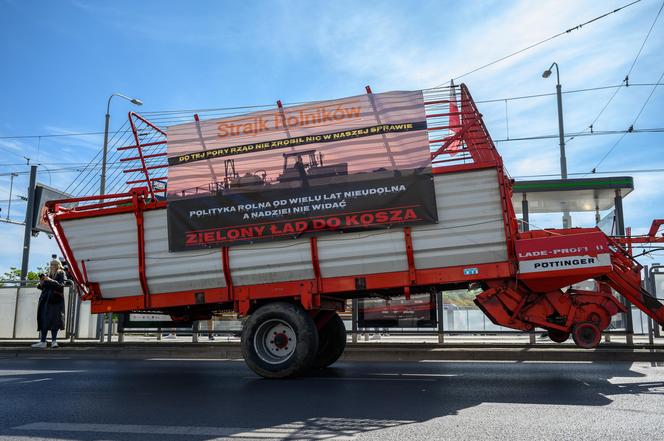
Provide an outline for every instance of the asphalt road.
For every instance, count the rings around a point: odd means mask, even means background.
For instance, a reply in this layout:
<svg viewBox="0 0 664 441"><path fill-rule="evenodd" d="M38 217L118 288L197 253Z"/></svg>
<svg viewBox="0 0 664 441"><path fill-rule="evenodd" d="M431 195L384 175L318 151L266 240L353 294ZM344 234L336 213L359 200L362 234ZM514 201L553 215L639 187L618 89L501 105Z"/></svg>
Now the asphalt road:
<svg viewBox="0 0 664 441"><path fill-rule="evenodd" d="M306 377L288 380L261 380L240 361L201 360L92 360L50 359L0 359L0 440L159 440L268 439L288 437L297 439L460 440L518 440L617 439L664 440L664 368L645 363L469 363L449 362L421 363L341 363L328 370L315 372Z"/></svg>

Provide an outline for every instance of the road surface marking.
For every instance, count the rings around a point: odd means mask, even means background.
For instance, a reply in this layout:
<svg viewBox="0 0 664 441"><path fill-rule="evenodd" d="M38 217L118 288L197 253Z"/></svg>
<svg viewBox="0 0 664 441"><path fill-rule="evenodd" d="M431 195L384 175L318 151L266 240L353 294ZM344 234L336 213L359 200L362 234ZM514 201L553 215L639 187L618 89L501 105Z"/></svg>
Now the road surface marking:
<svg viewBox="0 0 664 441"><path fill-rule="evenodd" d="M213 361L217 362L222 361L244 361L243 359L239 358L182 358L149 358L145 361L185 361L189 362L194 361Z"/></svg>
<svg viewBox="0 0 664 441"><path fill-rule="evenodd" d="M0 369L0 377L18 376L29 375L37 375L56 374L73 373L86 372L83 370L6 370Z"/></svg>
<svg viewBox="0 0 664 441"><path fill-rule="evenodd" d="M79 432L108 433L115 433L188 436L210 436L228 438L265 438L269 439L282 438L320 439L349 440L355 438L348 432L357 433L365 430L355 428L355 422L352 429L344 430L341 424L336 425L334 429L329 429L308 423L294 423L259 429L223 427L175 426L145 425L101 424L37 422L15 427L14 430ZM375 429L382 428L381 424L376 424Z"/></svg>
<svg viewBox="0 0 664 441"><path fill-rule="evenodd" d="M437 380L428 378L418 379L420 378L396 378L392 377L388 378L355 377L301 377L293 379L294 381L313 380L317 381L321 380L326 381L394 381L429 382L433 382ZM248 380L255 380L261 377L249 377L243 377L243 379Z"/></svg>
<svg viewBox="0 0 664 441"><path fill-rule="evenodd" d="M408 377L457 377L463 374L447 374L425 373L373 373L370 375L385 376L389 377L392 379L399 380L401 376ZM398 378L392 378L396 376Z"/></svg>
<svg viewBox="0 0 664 441"><path fill-rule="evenodd" d="M39 378L41 379L28 380L24 381L20 381L19 384L34 383L46 381L52 380L52 378Z"/></svg>

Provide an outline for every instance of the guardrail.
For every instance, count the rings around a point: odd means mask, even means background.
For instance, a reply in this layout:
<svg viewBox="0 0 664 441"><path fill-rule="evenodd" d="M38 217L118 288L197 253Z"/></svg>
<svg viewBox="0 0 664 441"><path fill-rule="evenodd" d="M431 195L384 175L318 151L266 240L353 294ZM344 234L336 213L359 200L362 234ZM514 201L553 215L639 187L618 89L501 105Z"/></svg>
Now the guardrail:
<svg viewBox="0 0 664 441"><path fill-rule="evenodd" d="M36 287L36 281L0 281L0 339L38 339L37 324L37 311L40 292ZM72 340L76 338L94 338L96 333L96 316L91 315L89 302L81 302L77 294L76 288L65 287L65 330L61 337Z"/></svg>
<svg viewBox="0 0 664 441"><path fill-rule="evenodd" d="M442 335L484 334L489 335L517 334L528 335L526 333L501 327L494 324L477 308L458 307L439 311L442 315L439 328L359 328L350 315L344 320L349 334L356 340L359 335L380 332L384 332L393 335L420 335L439 336L439 342L443 341ZM0 339L38 339L36 320L38 302L40 291L36 289L34 280L25 282L12 280L0 282ZM122 334L134 334L157 333L159 339L162 333L169 333L172 328L123 330L121 326L114 326L110 316L105 317L104 333L100 333L97 315L90 314L90 302L81 302L75 287L68 287L65 292L66 297L65 314L65 332L60 336L71 340L101 338L110 342L115 335L122 342ZM631 308L635 335L653 335L659 337L658 329L653 329L648 317L636 308ZM239 335L241 328L241 320L214 320L212 331L216 334L228 334ZM178 330L179 335L191 335L195 342L200 334L204 336L209 332L207 322L196 322L192 328ZM605 334L610 341L610 335L622 335L626 333L622 318L619 314L613 320L611 329Z"/></svg>

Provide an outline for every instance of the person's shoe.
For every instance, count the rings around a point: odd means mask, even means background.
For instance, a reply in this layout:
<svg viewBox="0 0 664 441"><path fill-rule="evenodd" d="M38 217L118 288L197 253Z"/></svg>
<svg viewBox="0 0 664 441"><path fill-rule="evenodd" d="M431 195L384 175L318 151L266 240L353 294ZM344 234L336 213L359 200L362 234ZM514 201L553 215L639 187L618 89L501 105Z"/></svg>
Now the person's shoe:
<svg viewBox="0 0 664 441"><path fill-rule="evenodd" d="M175 339L177 338L175 334L168 334L163 337L165 339Z"/></svg>
<svg viewBox="0 0 664 441"><path fill-rule="evenodd" d="M36 348L45 348L47 347L47 343L45 342L40 342L42 341L35 343L31 345L31 347Z"/></svg>
<svg viewBox="0 0 664 441"><path fill-rule="evenodd" d="M51 343L51 347L52 349L60 347L59 346L57 342L58 341L55 341Z"/></svg>
<svg viewBox="0 0 664 441"><path fill-rule="evenodd" d="M215 340L215 337L211 335L209 337L208 335L208 340L213 341Z"/></svg>

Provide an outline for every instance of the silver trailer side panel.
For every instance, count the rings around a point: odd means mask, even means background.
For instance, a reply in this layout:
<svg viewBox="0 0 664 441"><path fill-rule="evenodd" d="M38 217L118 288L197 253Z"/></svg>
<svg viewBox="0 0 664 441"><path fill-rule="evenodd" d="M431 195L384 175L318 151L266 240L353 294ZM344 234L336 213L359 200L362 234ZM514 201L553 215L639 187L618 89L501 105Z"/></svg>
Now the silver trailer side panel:
<svg viewBox="0 0 664 441"><path fill-rule="evenodd" d="M423 269L507 261L507 249L497 172L494 168L470 172L465 172L436 175L435 184L439 223L435 225L426 225L412 229L415 268Z"/></svg>
<svg viewBox="0 0 664 441"><path fill-rule="evenodd" d="M506 243L497 174L495 169L435 175L439 223L412 227L415 267L421 269L507 261ZM141 295L138 273L137 234L134 214L117 214L98 217L63 221L62 226L77 261L85 261L89 281L99 283L104 298ZM172 253L168 252L166 209L145 212L146 272L150 292L155 294L226 286L222 268L222 252L218 249ZM404 271L408 269L403 228L353 233L320 235L318 242L318 252L322 277L331 277ZM229 255L233 282L237 286L309 279L314 279L309 239L302 238L287 241L267 242L231 247Z"/></svg>
<svg viewBox="0 0 664 441"><path fill-rule="evenodd" d="M229 251L229 257L233 282L236 286L309 279L314 279L313 268L311 262L310 244L308 239L295 239L287 241L268 242L232 247Z"/></svg>
<svg viewBox="0 0 664 441"><path fill-rule="evenodd" d="M144 215L145 220L144 229L145 235L146 275L150 291L156 293L172 292L221 287L226 287L222 269L222 254L220 249L200 250L178 253L169 253L168 248L168 240L167 219L165 215L165 210L147 211Z"/></svg>
<svg viewBox="0 0 664 441"><path fill-rule="evenodd" d="M79 265L83 260L86 270L88 281L99 283L101 291L105 298L112 298L142 295L138 273L137 228L134 214L117 214L100 217L86 218L64 221L61 224L74 256Z"/></svg>

